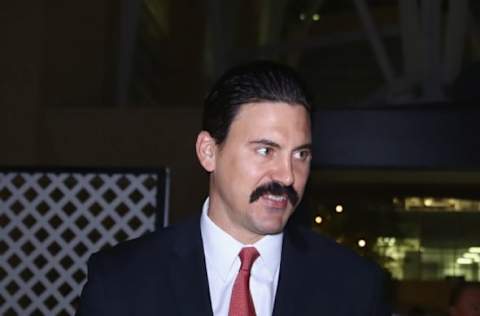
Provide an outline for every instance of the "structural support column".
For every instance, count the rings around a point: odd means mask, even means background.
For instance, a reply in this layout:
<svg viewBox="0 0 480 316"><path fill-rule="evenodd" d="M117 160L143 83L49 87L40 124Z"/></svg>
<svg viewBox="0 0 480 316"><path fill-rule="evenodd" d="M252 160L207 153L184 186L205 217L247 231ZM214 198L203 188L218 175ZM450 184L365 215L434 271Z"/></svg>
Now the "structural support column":
<svg viewBox="0 0 480 316"><path fill-rule="evenodd" d="M469 5L468 0L449 0L449 6L450 10L447 17L446 36L444 52L444 70L443 79L446 84L451 84L455 79L461 70L462 58L464 52L465 44L466 31L469 19L470 18L468 10Z"/></svg>
<svg viewBox="0 0 480 316"><path fill-rule="evenodd" d="M227 2L220 0L208 0L207 11L207 27L205 48L206 50L206 62L205 60L207 74L211 78L215 78L225 70L230 64L230 55L233 48L238 23L237 14L240 7L240 4L238 0L232 0Z"/></svg>
<svg viewBox="0 0 480 316"><path fill-rule="evenodd" d="M259 34L258 43L259 47L265 47L271 45L278 45L281 39L280 37L283 24L285 16L285 12L288 1L284 0L263 0L262 3L260 20L259 27ZM267 58L272 56L261 56Z"/></svg>
<svg viewBox="0 0 480 316"><path fill-rule="evenodd" d="M133 64L133 60L137 31L138 22L141 6L141 0L122 0L120 4L120 21L119 30L120 38L118 48L118 56L117 73L116 77L114 101L117 106L124 107L128 104L128 94L130 85L130 81Z"/></svg>
<svg viewBox="0 0 480 316"><path fill-rule="evenodd" d="M399 2L399 10L403 56L404 75L408 85L412 85L421 80L423 71L423 64L419 62L422 58L421 50L421 40L420 36L421 32L419 12L417 4L417 0L403 0Z"/></svg>
<svg viewBox="0 0 480 316"><path fill-rule="evenodd" d="M442 63L441 52L442 48L441 41L441 1L435 0L423 0L421 4L423 37L424 47L423 63L425 64L425 70L422 84L424 95L427 99L434 100L443 99L442 84Z"/></svg>

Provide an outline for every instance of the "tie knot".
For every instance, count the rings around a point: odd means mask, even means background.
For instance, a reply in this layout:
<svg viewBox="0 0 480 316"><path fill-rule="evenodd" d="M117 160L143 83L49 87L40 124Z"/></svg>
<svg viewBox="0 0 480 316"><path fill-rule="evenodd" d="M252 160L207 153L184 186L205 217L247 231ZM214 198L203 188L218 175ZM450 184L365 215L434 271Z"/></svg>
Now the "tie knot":
<svg viewBox="0 0 480 316"><path fill-rule="evenodd" d="M258 258L259 254L255 247L245 247L240 251L239 256L241 261L241 265L240 269L246 271L250 272L252 266L255 260Z"/></svg>

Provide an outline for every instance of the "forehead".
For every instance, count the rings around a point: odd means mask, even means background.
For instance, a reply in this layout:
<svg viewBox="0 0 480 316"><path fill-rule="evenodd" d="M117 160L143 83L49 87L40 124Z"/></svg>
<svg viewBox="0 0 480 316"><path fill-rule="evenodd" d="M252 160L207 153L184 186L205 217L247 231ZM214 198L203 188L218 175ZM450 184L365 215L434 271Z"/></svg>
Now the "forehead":
<svg viewBox="0 0 480 316"><path fill-rule="evenodd" d="M230 127L227 137L232 136L239 136L238 133L246 136L254 134L282 134L278 136L298 139L301 141L310 141L310 117L308 112L303 105L295 104L290 104L282 102L275 102L263 101L265 102L248 103L241 106ZM257 136L269 136L267 135L254 135Z"/></svg>

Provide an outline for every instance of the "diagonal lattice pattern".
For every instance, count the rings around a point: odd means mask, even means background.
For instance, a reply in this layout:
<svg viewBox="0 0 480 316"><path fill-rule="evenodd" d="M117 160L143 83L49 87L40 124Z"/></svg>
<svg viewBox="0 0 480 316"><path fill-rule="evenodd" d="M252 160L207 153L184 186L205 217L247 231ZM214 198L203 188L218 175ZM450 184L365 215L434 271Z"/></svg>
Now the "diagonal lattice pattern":
<svg viewBox="0 0 480 316"><path fill-rule="evenodd" d="M86 262L90 255L104 247L112 246L123 240L134 238L154 229L156 212L160 208L158 195L164 192L159 192L160 174L82 173L40 173L6 172L0 174L0 315L73 315L78 303L78 298L86 278Z"/></svg>

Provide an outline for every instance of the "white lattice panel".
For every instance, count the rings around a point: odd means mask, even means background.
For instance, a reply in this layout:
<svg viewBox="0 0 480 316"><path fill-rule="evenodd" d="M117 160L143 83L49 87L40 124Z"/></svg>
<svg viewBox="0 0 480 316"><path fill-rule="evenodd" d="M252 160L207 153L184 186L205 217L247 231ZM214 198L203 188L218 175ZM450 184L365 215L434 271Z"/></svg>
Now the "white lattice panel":
<svg viewBox="0 0 480 316"><path fill-rule="evenodd" d="M0 173L0 315L73 315L78 303L78 298L86 278L86 261L92 253L106 246L110 246L124 240L134 238L154 229L157 198L158 174L108 174L62 173Z"/></svg>

